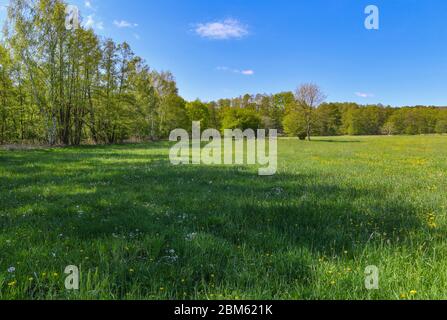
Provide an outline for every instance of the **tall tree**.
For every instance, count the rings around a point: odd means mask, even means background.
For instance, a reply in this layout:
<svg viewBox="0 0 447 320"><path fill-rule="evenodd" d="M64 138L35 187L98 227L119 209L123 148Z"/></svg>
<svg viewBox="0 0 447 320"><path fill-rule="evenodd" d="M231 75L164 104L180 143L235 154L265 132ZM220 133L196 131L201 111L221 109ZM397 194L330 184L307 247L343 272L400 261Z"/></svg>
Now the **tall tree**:
<svg viewBox="0 0 447 320"><path fill-rule="evenodd" d="M318 106L323 103L326 98L325 94L321 90L318 86L314 84L309 83L301 85L296 91L295 96L296 101L299 108L300 108L304 115L306 130L307 139L310 141L311 139L312 128L314 124L315 120L315 111Z"/></svg>

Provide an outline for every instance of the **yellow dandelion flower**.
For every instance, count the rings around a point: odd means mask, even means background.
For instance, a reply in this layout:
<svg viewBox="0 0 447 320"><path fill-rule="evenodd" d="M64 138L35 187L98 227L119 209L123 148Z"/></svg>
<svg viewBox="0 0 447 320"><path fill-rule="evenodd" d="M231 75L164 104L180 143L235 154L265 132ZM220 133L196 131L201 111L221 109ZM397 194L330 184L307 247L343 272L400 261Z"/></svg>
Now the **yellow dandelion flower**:
<svg viewBox="0 0 447 320"><path fill-rule="evenodd" d="M417 291L415 290L411 290L410 293L410 295L414 295L413 296L417 294Z"/></svg>
<svg viewBox="0 0 447 320"><path fill-rule="evenodd" d="M401 294L400 297L402 299L406 299L407 297L407 295L405 294Z"/></svg>
<svg viewBox="0 0 447 320"><path fill-rule="evenodd" d="M13 282L9 282L8 285L10 287L14 287L17 283L17 281L11 281Z"/></svg>

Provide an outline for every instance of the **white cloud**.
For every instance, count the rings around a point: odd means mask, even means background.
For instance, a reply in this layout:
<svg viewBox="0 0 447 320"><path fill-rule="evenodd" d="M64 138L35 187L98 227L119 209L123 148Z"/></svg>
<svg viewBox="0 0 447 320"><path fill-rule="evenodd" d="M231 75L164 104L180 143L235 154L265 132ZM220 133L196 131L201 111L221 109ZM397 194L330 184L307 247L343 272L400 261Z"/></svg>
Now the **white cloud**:
<svg viewBox="0 0 447 320"><path fill-rule="evenodd" d="M201 23L196 25L195 32L200 36L204 38L222 40L234 38L242 38L248 35L248 31L247 26L242 25L238 20L232 19L225 19L227 20L205 23Z"/></svg>
<svg viewBox="0 0 447 320"><path fill-rule="evenodd" d="M84 26L87 28L93 28L94 24L95 26L95 22L93 16L94 15L89 15L85 18L87 18L85 22L84 21Z"/></svg>
<svg viewBox="0 0 447 320"><path fill-rule="evenodd" d="M102 21L97 21L95 20L95 16L92 14L93 15L89 15L86 17L86 21L83 22L83 26L88 29L90 28L95 29L102 30L104 29L104 25Z"/></svg>
<svg viewBox="0 0 447 320"><path fill-rule="evenodd" d="M244 75L254 75L255 72L252 70L243 70L240 72Z"/></svg>
<svg viewBox="0 0 447 320"><path fill-rule="evenodd" d="M235 69L224 66L219 66L221 67L217 67L216 70L225 72L229 72L243 75L247 76L251 76L255 74L254 70L249 69L243 70Z"/></svg>
<svg viewBox="0 0 447 320"><path fill-rule="evenodd" d="M374 97L374 94L361 92L356 92L355 95L362 98L369 98Z"/></svg>
<svg viewBox="0 0 447 320"><path fill-rule="evenodd" d="M97 9L97 7L92 4L94 3L90 0L85 0L84 3L84 7L87 9L92 11L96 11Z"/></svg>
<svg viewBox="0 0 447 320"><path fill-rule="evenodd" d="M123 20L119 20L121 21L114 20L114 25L119 28L131 28L136 27L139 25L135 23L130 23L130 22Z"/></svg>

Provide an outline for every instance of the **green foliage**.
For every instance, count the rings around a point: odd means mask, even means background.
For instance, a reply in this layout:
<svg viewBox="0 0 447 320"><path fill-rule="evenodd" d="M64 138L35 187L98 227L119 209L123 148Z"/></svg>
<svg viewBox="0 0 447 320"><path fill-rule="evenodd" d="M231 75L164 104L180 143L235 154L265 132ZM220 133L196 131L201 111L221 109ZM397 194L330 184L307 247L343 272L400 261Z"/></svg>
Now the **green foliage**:
<svg viewBox="0 0 447 320"><path fill-rule="evenodd" d="M302 113L298 111L291 111L284 117L283 124L284 131L288 137L298 137L302 140L307 137L306 126L306 120L303 113Z"/></svg>
<svg viewBox="0 0 447 320"><path fill-rule="evenodd" d="M227 129L239 129L244 130L249 129L253 129L255 130L260 128L262 122L260 117L255 110L250 109L246 108L227 108L224 112L222 123L222 130Z"/></svg>
<svg viewBox="0 0 447 320"><path fill-rule="evenodd" d="M436 133L443 134L447 133L447 109L443 109L439 111L439 115L437 120L435 129Z"/></svg>
<svg viewBox="0 0 447 320"><path fill-rule="evenodd" d="M439 119L436 126L436 133L443 134L447 133L447 120L445 119Z"/></svg>
<svg viewBox="0 0 447 320"><path fill-rule="evenodd" d="M210 127L211 118L210 117L210 111L211 111L207 105L199 100L195 100L195 101L187 103L186 105L186 109L188 116L191 121L200 121L201 123L201 129L204 130L213 127Z"/></svg>
<svg viewBox="0 0 447 320"><path fill-rule="evenodd" d="M386 120L385 115L385 109L381 108L377 106L365 106L367 107L357 108L350 110L350 114L348 117L348 123L346 124L349 129L348 133L351 135L377 135L381 134L381 130Z"/></svg>
<svg viewBox="0 0 447 320"><path fill-rule="evenodd" d="M0 55L1 62L6 66L2 75L4 88L3 104L0 114L2 135L0 142L23 142L72 145L78 145L84 142L107 143L123 142L128 139L136 138L143 139L149 136L153 139L166 136L166 131L174 125L186 125L183 100L179 97L174 78L169 72L160 73L150 70L143 60L134 54L127 43L116 44L110 39L100 41L93 31L80 28L75 31L68 31L65 27L65 2L58 0L51 1L43 0L32 2L20 0L12 0L9 7L6 31Z"/></svg>
<svg viewBox="0 0 447 320"><path fill-rule="evenodd" d="M382 134L392 136L390 135L394 135L396 132L395 124L391 121L389 121L385 123L382 129Z"/></svg>
<svg viewBox="0 0 447 320"><path fill-rule="evenodd" d="M323 103L317 110L317 116L316 114L317 121L316 125L318 132L320 136L335 136L340 134L342 123L342 112L336 104L331 104Z"/></svg>
<svg viewBox="0 0 447 320"><path fill-rule="evenodd" d="M216 102L211 102L207 104L207 105L209 117L209 122L208 127L211 128L216 129L221 128L221 113Z"/></svg>
<svg viewBox="0 0 447 320"><path fill-rule="evenodd" d="M431 107L419 107L409 108L407 107L396 110L387 121L394 125L396 135L397 134L405 134L409 135L426 134L431 134L436 132L437 118L440 113L440 109L435 108Z"/></svg>
<svg viewBox="0 0 447 320"><path fill-rule="evenodd" d="M160 134L163 138L169 136L170 132L175 129L180 128L189 129L191 126L185 106L186 104L185 100L177 95L173 94L167 96L162 100L161 104L161 108L162 112L160 116Z"/></svg>

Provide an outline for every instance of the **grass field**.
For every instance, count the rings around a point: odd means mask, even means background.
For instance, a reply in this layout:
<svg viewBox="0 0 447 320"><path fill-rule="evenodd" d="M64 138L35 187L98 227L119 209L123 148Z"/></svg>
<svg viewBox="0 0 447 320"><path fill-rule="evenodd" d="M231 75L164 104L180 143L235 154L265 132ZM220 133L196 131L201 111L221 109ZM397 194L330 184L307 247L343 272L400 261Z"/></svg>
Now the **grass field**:
<svg viewBox="0 0 447 320"><path fill-rule="evenodd" d="M233 166L171 166L168 157L169 143L98 147L87 147L24 151L0 151L0 299L355 299L447 299L447 195L447 136L420 137L355 137L319 138L310 143L289 139L279 140L279 168L276 177L259 177L255 167ZM64 272L66 265L77 265L81 271L81 289L74 292L64 290ZM374 264L380 269L380 289L366 291L364 269Z"/></svg>

